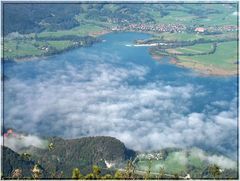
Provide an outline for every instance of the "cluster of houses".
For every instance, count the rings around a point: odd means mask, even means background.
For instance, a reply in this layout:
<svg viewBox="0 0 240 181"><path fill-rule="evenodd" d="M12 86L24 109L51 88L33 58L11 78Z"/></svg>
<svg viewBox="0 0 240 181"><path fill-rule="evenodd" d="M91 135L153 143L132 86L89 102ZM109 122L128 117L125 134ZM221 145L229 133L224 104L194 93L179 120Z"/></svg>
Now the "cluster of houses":
<svg viewBox="0 0 240 181"><path fill-rule="evenodd" d="M208 32L233 32L238 30L238 27L234 25L225 25L221 26L215 26L201 27L197 27L193 30L198 33L203 33L207 31Z"/></svg>
<svg viewBox="0 0 240 181"><path fill-rule="evenodd" d="M137 155L137 158L140 160L161 160L166 159L163 157L165 157L163 152L160 152L156 153L148 153L144 154L144 153Z"/></svg>
<svg viewBox="0 0 240 181"><path fill-rule="evenodd" d="M45 46L41 47L40 48L40 49L46 51L46 52L49 51L49 47Z"/></svg>
<svg viewBox="0 0 240 181"><path fill-rule="evenodd" d="M210 32L218 31L221 32L226 32L237 31L238 29L238 27L234 25L225 25L221 26L217 26L207 27L207 30Z"/></svg>
<svg viewBox="0 0 240 181"><path fill-rule="evenodd" d="M156 32L160 32L158 33L165 32L182 32L186 31L187 27L185 25L181 24L157 24L159 25L151 24L147 24L142 23L138 24L130 24L125 26L121 26L113 27L112 30L119 31L128 31L126 30L135 31L141 31L146 32L144 31Z"/></svg>
<svg viewBox="0 0 240 181"><path fill-rule="evenodd" d="M196 27L194 31L198 33L204 33L206 30L206 28L201 27L197 27L197 29Z"/></svg>
<svg viewBox="0 0 240 181"><path fill-rule="evenodd" d="M150 32L155 32L159 33L166 32L171 32L178 33L185 32L189 27L186 26L186 25L178 23L170 24L160 24L142 23L128 23L124 25L125 26L120 25L113 27L112 26L112 31L131 31ZM192 30L197 33L212 32L228 32L237 31L238 27L234 25L224 25L222 26L216 26L200 27L196 27Z"/></svg>

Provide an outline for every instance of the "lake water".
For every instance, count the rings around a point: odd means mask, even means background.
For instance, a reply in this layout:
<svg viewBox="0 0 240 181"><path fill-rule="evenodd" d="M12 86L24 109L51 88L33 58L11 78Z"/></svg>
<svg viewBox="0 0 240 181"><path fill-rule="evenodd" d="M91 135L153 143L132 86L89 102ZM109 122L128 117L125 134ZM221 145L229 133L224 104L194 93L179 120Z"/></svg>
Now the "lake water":
<svg viewBox="0 0 240 181"><path fill-rule="evenodd" d="M169 63L168 58L164 58L160 61L153 60L148 52L148 47L140 47L126 46L133 44L134 40L147 38L151 35L139 33L112 33L100 37L105 40L90 47L77 49L54 56L33 61L19 62L4 62L4 75L8 77L4 84L4 127L12 127L16 130L43 136L54 135L69 138L98 135L106 135L118 138L131 148L137 150L149 151L171 146L184 147L196 147L227 154L232 157L236 158L237 144L237 77L204 76L192 70L178 67Z"/></svg>

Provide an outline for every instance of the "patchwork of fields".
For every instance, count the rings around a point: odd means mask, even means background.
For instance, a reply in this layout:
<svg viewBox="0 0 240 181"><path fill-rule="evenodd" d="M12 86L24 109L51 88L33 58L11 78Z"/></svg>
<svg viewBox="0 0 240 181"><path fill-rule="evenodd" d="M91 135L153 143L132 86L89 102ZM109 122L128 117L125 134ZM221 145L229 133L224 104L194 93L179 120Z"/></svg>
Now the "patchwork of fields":
<svg viewBox="0 0 240 181"><path fill-rule="evenodd" d="M11 33L4 38L4 59L21 59L42 56L47 56L67 50L73 47L79 47L89 45L89 43L73 40L75 39L66 39L66 36L84 37L89 36L96 37L111 32L117 27L121 31L138 31L152 34L152 40L161 40L174 42L189 41L197 41L201 40L208 41L212 43L197 44L190 46L183 46L174 48L170 48L163 52L155 51L149 52L155 57L170 56L175 58L179 61L173 61L178 65L199 70L204 73L216 75L231 75L236 74L237 64L237 31L230 28L238 23L234 5L228 4L197 4L193 6L190 4L171 4L167 5L157 4L149 4L145 6L138 4L134 5L130 4L126 5L116 4L81 4L79 7L81 13L76 13L71 21L75 21L78 25L71 28L54 28L48 23L40 21L40 24L45 28L42 32L28 33L23 35L18 33ZM144 28L153 25L159 25L168 26L171 24L181 25L187 27L186 31L162 31L164 32L148 31L144 32ZM213 42L219 42L215 53L203 55L185 56L185 54L194 54L207 52L211 50ZM215 32L200 33L193 30L197 27L216 29ZM124 30L124 27L131 27L131 23L141 22L141 30L131 29ZM52 12L51 17L54 21L55 16ZM201 13L198 9L202 9Z"/></svg>

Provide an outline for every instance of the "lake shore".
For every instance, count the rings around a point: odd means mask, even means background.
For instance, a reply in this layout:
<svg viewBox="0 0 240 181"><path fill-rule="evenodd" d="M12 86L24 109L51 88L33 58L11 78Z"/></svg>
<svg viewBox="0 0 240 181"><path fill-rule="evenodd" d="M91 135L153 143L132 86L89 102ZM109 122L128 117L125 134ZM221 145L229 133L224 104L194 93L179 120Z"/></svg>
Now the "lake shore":
<svg viewBox="0 0 240 181"><path fill-rule="evenodd" d="M177 60L175 61L170 61L171 63L176 65L177 66L188 68L195 70L201 73L201 74L217 76L233 76L238 74L236 66L236 70L232 70L222 69L209 65L204 65L199 63L193 62L181 62Z"/></svg>
<svg viewBox="0 0 240 181"><path fill-rule="evenodd" d="M17 62L21 62L34 61L39 60L39 58L43 58L44 59L48 57L49 56L42 55L40 56L27 57L23 58L25 57L21 58L18 58L12 59Z"/></svg>
<svg viewBox="0 0 240 181"><path fill-rule="evenodd" d="M182 62L176 58L174 57L170 57L169 63L173 64L180 67L189 68L199 72L202 74L206 75L219 76L233 76L238 74L237 67L236 70L226 70L218 68L211 66L201 64L194 62ZM152 54L152 58L157 61L161 61L161 59L165 56L157 55Z"/></svg>
<svg viewBox="0 0 240 181"><path fill-rule="evenodd" d="M98 37L106 34L114 32L111 30L103 30L101 31L100 31L89 33L89 36Z"/></svg>
<svg viewBox="0 0 240 181"><path fill-rule="evenodd" d="M66 49L55 51L57 52L48 55L44 54L29 56L28 54L25 58L24 56L19 58L17 58L5 59L6 61L8 60L12 60L18 62L31 61L38 60L40 58L45 58L56 55L72 50L78 48L83 47L85 46L80 46L78 47L66 48ZM110 30L101 30L103 31L98 31L91 33L88 34L88 36L91 36L97 38L103 35L108 34L114 32ZM99 42L100 41L96 41L95 43ZM2 57L3 61L4 59L4 57Z"/></svg>
<svg viewBox="0 0 240 181"><path fill-rule="evenodd" d="M180 67L189 68L197 71L201 73L201 74L217 76L230 76L237 75L238 73L237 69L235 70L230 70L222 69L215 67L207 65L205 65L195 62L183 62L174 57L171 57L169 62L172 64L173 64ZM37 60L40 58L46 58L50 56L56 55L70 50L63 50L62 52L51 55L42 55L29 57L15 58L11 59L17 62L32 61ZM111 30L104 30L95 32L89 34L89 36L98 37L111 33L115 32ZM149 52L154 60L161 61L161 60L164 56L165 55L161 55ZM155 44L143 44L141 45L135 44L131 46L135 46L138 47L145 46L145 47L158 46Z"/></svg>

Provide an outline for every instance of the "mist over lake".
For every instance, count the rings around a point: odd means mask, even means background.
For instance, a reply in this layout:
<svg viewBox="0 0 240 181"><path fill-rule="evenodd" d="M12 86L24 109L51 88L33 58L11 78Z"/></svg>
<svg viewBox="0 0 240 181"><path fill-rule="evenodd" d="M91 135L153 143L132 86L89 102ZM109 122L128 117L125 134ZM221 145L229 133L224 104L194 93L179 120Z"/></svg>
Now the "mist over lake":
<svg viewBox="0 0 240 181"><path fill-rule="evenodd" d="M125 143L127 147L141 151L150 151L168 147L198 147L204 149L226 154L233 158L237 159L237 76L206 76L190 69L182 68L169 64L167 56L159 61L153 60L148 51L148 47L139 47L127 46L137 39L144 39L151 36L147 34L137 33L111 33L101 37L104 41L85 48L80 48L64 53L46 58L41 58L32 61L18 62L4 61L4 74L7 78L4 83L4 127L10 127L17 130L41 136L60 136L66 138L75 138L100 135L113 136Z"/></svg>

